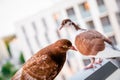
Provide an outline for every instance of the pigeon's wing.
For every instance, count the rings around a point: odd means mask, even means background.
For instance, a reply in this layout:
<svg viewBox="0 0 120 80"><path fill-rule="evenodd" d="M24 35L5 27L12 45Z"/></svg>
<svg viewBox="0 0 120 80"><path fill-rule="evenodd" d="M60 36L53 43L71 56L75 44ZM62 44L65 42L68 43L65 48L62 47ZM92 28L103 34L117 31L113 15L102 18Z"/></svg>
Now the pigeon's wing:
<svg viewBox="0 0 120 80"><path fill-rule="evenodd" d="M23 70L23 68L21 68L21 69L17 71L15 75L10 79L13 80L38 80L36 79L28 74L28 73Z"/></svg>
<svg viewBox="0 0 120 80"><path fill-rule="evenodd" d="M11 80L21 80L21 76L22 70L23 69L18 70L14 76L13 76Z"/></svg>
<svg viewBox="0 0 120 80"><path fill-rule="evenodd" d="M31 75L32 76L40 80L47 80L45 79L49 80L49 77L53 78L57 75L57 71L58 65L53 61L52 60L48 55L42 55L39 57L32 57L24 66L24 71Z"/></svg>

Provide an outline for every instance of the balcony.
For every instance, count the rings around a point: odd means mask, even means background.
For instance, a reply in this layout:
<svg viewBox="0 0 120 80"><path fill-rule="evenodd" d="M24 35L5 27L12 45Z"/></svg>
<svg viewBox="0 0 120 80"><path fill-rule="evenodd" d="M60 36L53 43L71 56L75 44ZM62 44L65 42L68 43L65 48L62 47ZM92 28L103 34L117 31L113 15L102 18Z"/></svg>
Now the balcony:
<svg viewBox="0 0 120 80"><path fill-rule="evenodd" d="M90 17L91 16L89 11L81 11L81 14L83 18Z"/></svg>
<svg viewBox="0 0 120 80"><path fill-rule="evenodd" d="M106 5L101 5L97 8L99 8L99 12L102 13L107 11L106 7L104 6Z"/></svg>
<svg viewBox="0 0 120 80"><path fill-rule="evenodd" d="M107 25L103 26L103 29L105 33L108 33L113 31L112 26L110 25Z"/></svg>
<svg viewBox="0 0 120 80"><path fill-rule="evenodd" d="M78 21L76 16L74 15L69 15L68 17L73 21L77 23Z"/></svg>
<svg viewBox="0 0 120 80"><path fill-rule="evenodd" d="M107 10L105 5L104 0L95 0L97 1L98 9L99 7L99 12L102 13L106 11Z"/></svg>
<svg viewBox="0 0 120 80"><path fill-rule="evenodd" d="M68 16L72 21L77 22L77 18L74 10L73 7L66 10Z"/></svg>
<svg viewBox="0 0 120 80"><path fill-rule="evenodd" d="M90 21L86 22L88 29L95 29L95 27L93 21Z"/></svg>
<svg viewBox="0 0 120 80"><path fill-rule="evenodd" d="M90 11L89 3L88 2L84 2L84 3L79 5L80 12L83 18L90 17L91 16Z"/></svg>

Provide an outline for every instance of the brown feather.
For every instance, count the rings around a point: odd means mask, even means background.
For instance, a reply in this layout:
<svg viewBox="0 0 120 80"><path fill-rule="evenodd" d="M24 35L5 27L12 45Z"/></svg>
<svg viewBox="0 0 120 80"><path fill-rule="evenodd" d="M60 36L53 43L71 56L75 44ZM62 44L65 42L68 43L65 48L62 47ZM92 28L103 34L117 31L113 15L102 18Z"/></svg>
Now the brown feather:
<svg viewBox="0 0 120 80"><path fill-rule="evenodd" d="M104 44L105 40L105 37L100 33L94 30L88 30L88 31L81 33L77 35L75 40L75 44L78 50L84 55L95 55L100 51L104 50L105 46L105 42Z"/></svg>
<svg viewBox="0 0 120 80"><path fill-rule="evenodd" d="M53 80L58 74L62 68L66 59L66 53L69 48L70 47L72 46L71 42L69 40L65 39L60 39L62 40L59 40L53 44L50 45L42 49L34 55L23 65L22 69L21 69L13 76L12 80ZM64 48L63 46L65 45L69 47L68 48Z"/></svg>

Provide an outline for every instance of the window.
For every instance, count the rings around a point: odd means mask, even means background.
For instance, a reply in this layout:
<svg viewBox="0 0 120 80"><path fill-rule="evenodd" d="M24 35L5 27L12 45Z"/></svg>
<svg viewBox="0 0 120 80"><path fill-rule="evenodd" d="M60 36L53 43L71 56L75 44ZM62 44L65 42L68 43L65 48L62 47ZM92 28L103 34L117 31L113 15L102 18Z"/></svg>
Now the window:
<svg viewBox="0 0 120 80"><path fill-rule="evenodd" d="M68 16L75 15L74 9L73 8L69 8L68 10L67 8L67 12Z"/></svg>
<svg viewBox="0 0 120 80"><path fill-rule="evenodd" d="M58 13L54 13L53 16L53 18L55 22L57 27L59 27L60 23L61 23L60 14Z"/></svg>
<svg viewBox="0 0 120 80"><path fill-rule="evenodd" d="M97 0L98 7L99 6L100 6L104 5L104 1L102 0Z"/></svg>
<svg viewBox="0 0 120 80"><path fill-rule="evenodd" d="M87 22L88 29L95 29L93 21L88 21L90 22Z"/></svg>
<svg viewBox="0 0 120 80"><path fill-rule="evenodd" d="M90 15L90 10L89 3L88 2L84 2L84 3L79 5L80 12L83 18L91 16Z"/></svg>
<svg viewBox="0 0 120 80"><path fill-rule="evenodd" d="M103 17L101 18L101 22L103 27L103 29L105 33L114 31L112 29L112 28L111 24L109 20L108 16Z"/></svg>
<svg viewBox="0 0 120 80"><path fill-rule="evenodd" d="M56 30L56 31L58 38L61 38L61 36L58 30Z"/></svg>
<svg viewBox="0 0 120 80"><path fill-rule="evenodd" d="M116 2L118 6L119 12L120 10L120 0L116 0Z"/></svg>
<svg viewBox="0 0 120 80"><path fill-rule="evenodd" d="M100 12L105 12L106 11L106 7L103 0L97 0L98 7Z"/></svg>
<svg viewBox="0 0 120 80"><path fill-rule="evenodd" d="M116 13L116 16L119 24L120 26L120 12Z"/></svg>
<svg viewBox="0 0 120 80"><path fill-rule="evenodd" d="M42 22L45 28L46 30L47 28L47 24L44 18L42 18Z"/></svg>
<svg viewBox="0 0 120 80"><path fill-rule="evenodd" d="M102 23L104 26L109 25L110 25L110 20L109 22L108 16L106 17L101 18Z"/></svg>
<svg viewBox="0 0 120 80"><path fill-rule="evenodd" d="M90 63L90 59L84 59L83 61L85 66L86 66Z"/></svg>
<svg viewBox="0 0 120 80"><path fill-rule="evenodd" d="M21 27L21 29L25 37L26 42L31 53L32 55L33 53L33 51L28 37L26 31L24 27Z"/></svg>
<svg viewBox="0 0 120 80"><path fill-rule="evenodd" d="M113 43L114 44L116 45L117 43L115 37L116 36L110 36L109 38Z"/></svg>
<svg viewBox="0 0 120 80"><path fill-rule="evenodd" d="M42 21L45 28L45 35L46 39L48 42L49 44L50 42L48 35L48 30L47 32L48 27L46 22L44 18L43 17Z"/></svg>
<svg viewBox="0 0 120 80"><path fill-rule="evenodd" d="M77 19L76 15L73 8L70 8L66 10L67 12L68 17L72 20L77 23L78 22Z"/></svg>
<svg viewBox="0 0 120 80"><path fill-rule="evenodd" d="M37 28L34 22L32 22L32 26L34 30L35 34L35 38L37 46L40 47L40 43L38 37L38 33Z"/></svg>
<svg viewBox="0 0 120 80"><path fill-rule="evenodd" d="M55 13L54 15L53 13L53 18L55 22L57 27L59 27L61 24L62 19L59 17L61 17L59 13ZM56 29L56 33L58 38L61 38L61 36L57 28Z"/></svg>

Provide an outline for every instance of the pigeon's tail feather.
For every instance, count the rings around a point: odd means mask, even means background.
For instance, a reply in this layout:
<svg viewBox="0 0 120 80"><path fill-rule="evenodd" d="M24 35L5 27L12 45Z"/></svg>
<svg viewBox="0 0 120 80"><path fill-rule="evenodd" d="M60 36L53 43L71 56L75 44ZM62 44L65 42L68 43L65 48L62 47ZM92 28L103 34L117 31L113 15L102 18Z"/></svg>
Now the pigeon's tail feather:
<svg viewBox="0 0 120 80"><path fill-rule="evenodd" d="M115 46L113 44L111 45L114 50L120 51L120 49L119 49Z"/></svg>
<svg viewBox="0 0 120 80"><path fill-rule="evenodd" d="M111 45L112 49L119 51L120 51L120 49L119 49L114 45L110 39L106 38L104 38L104 41Z"/></svg>

